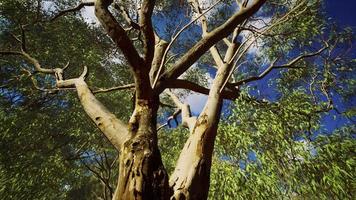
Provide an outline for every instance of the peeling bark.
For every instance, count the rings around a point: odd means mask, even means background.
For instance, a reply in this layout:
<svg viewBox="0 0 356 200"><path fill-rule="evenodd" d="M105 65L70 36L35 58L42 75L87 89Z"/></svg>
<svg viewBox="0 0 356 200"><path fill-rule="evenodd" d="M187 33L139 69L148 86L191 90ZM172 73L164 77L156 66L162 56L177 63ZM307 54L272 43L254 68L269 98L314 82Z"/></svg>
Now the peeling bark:
<svg viewBox="0 0 356 200"><path fill-rule="evenodd" d="M143 100L137 100L135 111L130 120L129 125L130 139L124 143L121 149L119 173L120 174L117 187L113 199L117 200L146 199L148 200L153 199L161 200L168 199L171 193L168 184L168 176L162 162L157 142L156 119L158 105L156 102Z"/></svg>

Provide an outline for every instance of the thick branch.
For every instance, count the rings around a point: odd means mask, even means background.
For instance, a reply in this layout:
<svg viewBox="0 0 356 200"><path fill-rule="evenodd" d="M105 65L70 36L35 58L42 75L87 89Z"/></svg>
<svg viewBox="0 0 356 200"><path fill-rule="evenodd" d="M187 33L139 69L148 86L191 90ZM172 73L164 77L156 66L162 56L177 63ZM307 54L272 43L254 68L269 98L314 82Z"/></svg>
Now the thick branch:
<svg viewBox="0 0 356 200"><path fill-rule="evenodd" d="M84 78L80 77L73 82L77 90L78 95L81 103L86 113L108 139L114 147L118 150L120 150L121 145L128 139L129 135L127 125L120 121L115 115L108 111L106 107L99 102L93 94L86 83L85 84Z"/></svg>
<svg viewBox="0 0 356 200"><path fill-rule="evenodd" d="M155 3L155 0L143 0L140 11L140 17L139 24L142 32L144 45L143 45L145 60L146 64L150 65L153 59L154 54L155 42L155 36L152 24L151 16L152 18L152 16Z"/></svg>
<svg viewBox="0 0 356 200"><path fill-rule="evenodd" d="M107 8L114 1L110 0L97 0L95 4L95 13L97 17L109 35L119 48L120 48L132 69L135 81L136 89L136 99L146 99L150 98L152 88L151 87L149 77L149 69L150 65L145 63L143 59L142 59L128 36L125 31L116 20Z"/></svg>
<svg viewBox="0 0 356 200"><path fill-rule="evenodd" d="M112 2L112 0L97 0L95 3L95 13L97 17L101 23L108 34L116 44L121 50L130 65L134 70L138 70L139 68L144 66L143 64L143 60L138 53L132 43L130 39L127 35L125 31L116 20L113 15L112 15L108 9L108 7Z"/></svg>
<svg viewBox="0 0 356 200"><path fill-rule="evenodd" d="M267 0L256 0L253 4L247 8L241 8L239 12L235 14L231 17L223 24L215 29L211 32L207 34L177 61L171 69L163 74L162 75L162 79L166 80L169 79L174 79L178 77L182 74L195 62L209 49L215 44L232 33L236 26L243 22L248 18L257 12L260 8Z"/></svg>
<svg viewBox="0 0 356 200"><path fill-rule="evenodd" d="M176 79L169 82L164 86L167 88L169 88L174 89L172 88L181 89L186 89L199 93L207 95L209 95L210 89L206 88L195 83L191 82L187 80ZM236 88L229 85L226 89L222 91L222 98L227 99L233 100L239 97L239 90Z"/></svg>
<svg viewBox="0 0 356 200"><path fill-rule="evenodd" d="M96 98L93 94L84 80L87 73L87 67L85 66L83 71L81 75L77 78L63 80L63 71L68 67L69 63L68 63L62 68L46 69L41 66L38 60L33 57L26 52L22 49L21 51L0 51L0 55L20 55L26 58L30 62L34 65L36 71L47 74L51 74L55 75L56 81L56 86L59 88L64 88L74 86L77 90L78 95L81 103L88 116L92 119L99 128L117 150L120 150L120 146L125 142L128 137L128 129L126 125L118 119L103 106ZM34 79L32 80L36 88L38 87ZM32 74L30 71L26 70L29 75L32 76Z"/></svg>
<svg viewBox="0 0 356 200"><path fill-rule="evenodd" d="M154 79L157 75L158 71L162 61L164 53L168 45L168 44L165 40L161 39L157 36L156 37L156 42L154 56L152 64L149 75L150 77L151 85L153 85Z"/></svg>
<svg viewBox="0 0 356 200"><path fill-rule="evenodd" d="M161 75L162 70L164 65L166 62L166 58L168 54L168 52L175 41L180 35L180 34L190 26L201 17L217 5L221 0L219 0L209 8L194 19L192 20L178 31L177 33L172 39L169 43L167 47L164 52L162 60L160 66L158 70L157 75L154 80L152 87L154 88L155 87L160 75ZM194 63L193 61L192 65ZM175 77L176 78L179 76Z"/></svg>

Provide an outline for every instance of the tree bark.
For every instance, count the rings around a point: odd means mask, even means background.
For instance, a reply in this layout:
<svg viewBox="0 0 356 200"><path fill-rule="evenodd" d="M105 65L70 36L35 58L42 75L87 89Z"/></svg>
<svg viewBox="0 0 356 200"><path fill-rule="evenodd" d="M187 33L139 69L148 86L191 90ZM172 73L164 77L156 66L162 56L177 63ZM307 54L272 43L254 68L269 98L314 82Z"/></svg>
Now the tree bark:
<svg viewBox="0 0 356 200"><path fill-rule="evenodd" d="M200 200L207 199L210 182L210 171L215 138L217 133L217 129L221 111L222 103L222 99L215 95L215 99L210 101L203 110L201 115L199 116L192 133L185 144L183 149L177 162L175 170L170 179L170 185L174 191L174 193L171 199L178 200L184 199L195 200Z"/></svg>
<svg viewBox="0 0 356 200"><path fill-rule="evenodd" d="M113 200L139 200L143 199L150 200L159 200L168 199L171 193L168 184L168 176L162 162L160 153L158 147L157 140L156 121L158 105L158 99L153 102L153 99L147 100L137 99L134 112L129 122L129 127L130 139L125 142L121 148L118 184L114 196Z"/></svg>

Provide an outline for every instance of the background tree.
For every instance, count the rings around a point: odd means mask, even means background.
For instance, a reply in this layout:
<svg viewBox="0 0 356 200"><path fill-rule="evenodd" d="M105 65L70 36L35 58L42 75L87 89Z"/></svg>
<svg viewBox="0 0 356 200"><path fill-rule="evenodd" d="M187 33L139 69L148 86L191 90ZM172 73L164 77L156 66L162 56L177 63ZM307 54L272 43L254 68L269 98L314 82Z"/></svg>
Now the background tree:
<svg viewBox="0 0 356 200"><path fill-rule="evenodd" d="M219 131L222 136L218 143L227 139L225 133L230 135L241 154L234 154L232 147L217 149L216 163L235 163L235 167L223 169L235 170L237 176L248 177L231 183L244 186L238 195L242 198L251 194L249 186L257 181L261 187L254 191L255 197L278 196L284 195L305 197L314 193L317 185L341 197L350 197L349 189L339 192L346 183L334 176L324 176L327 187L316 183L314 179L289 180L285 177L294 175L283 171L292 168L294 173L305 170L315 175L321 166L307 164L319 161L297 142L304 134L320 151L320 158L330 158L334 153L323 153L323 149L332 149L332 145L319 145L309 138L317 128L318 118L323 113L336 108L331 93L351 84L335 80L341 65L347 69L354 62L347 62L348 51L345 42L352 41L352 32L327 36L320 1L217 1L208 2L188 1L189 5L181 2L96 0L92 2L63 1L51 3L39 1L5 1L1 5L1 21L5 31L1 33L3 62L2 93L4 105L10 104L11 116L2 113L3 120L11 121L2 131L10 143L5 151L17 146L24 147L27 140L13 143L14 121L29 124L27 117L23 117L23 113L38 116L38 121L34 120L22 132L29 132L34 143L46 144L40 149L51 154L33 153L26 158L31 166L39 166L49 178L55 174L44 169L69 169L62 164L67 162L69 166L78 169L82 167L102 182L103 198L127 199L206 199L208 195L210 175L215 140L224 99L233 100L239 98L237 113L229 120L239 120L236 126ZM166 166L172 173L169 177L159 151L157 130L163 126L158 125L158 116L167 116L167 110L159 110L159 106L167 106L167 98L176 110L165 125L170 125L180 112L182 125L190 131L175 165L166 162ZM208 95L208 99L202 112L196 117L192 116L189 105L172 89L183 89ZM54 191L64 191L63 195L74 198L77 191L95 190L96 184L77 187L70 180L76 179L75 174L69 174L65 182L59 184L60 180L48 178L49 183L55 183ZM100 27L88 25L80 18L67 14L91 6L95 6L95 14L112 42L101 31ZM274 75L271 84L280 91L268 101L251 98L248 94L254 94L259 87L267 85L265 78L272 76L276 70L282 75ZM1 166L1 170L7 173L15 173L14 181L22 180L22 160L13 159L12 168ZM196 70L191 66L206 67L207 72L215 76L209 87L198 84L200 70ZM89 124L95 125L119 153L120 157L101 140L91 134L82 134L94 131ZM32 133L42 127L50 127L47 136L59 131L64 137L44 136L42 141ZM353 168L347 155L346 161L335 164L345 176L354 176L347 171ZM81 105L92 122L85 120L74 98L67 90L76 91ZM111 173L117 159L119 168L118 179L115 191L111 181L116 177ZM57 115L61 120L54 122L42 120ZM291 113L295 114L292 125L285 121ZM344 151L348 152L353 143L346 140ZM89 181L84 171L78 171L83 181ZM31 83L40 93L24 88ZM220 188L213 182L213 197ZM43 168L38 162L37 156L46 161ZM40 104L37 109L27 111L23 107L36 108L33 103ZM194 33L186 40L183 31ZM132 101L128 92L119 92L134 89ZM69 111L76 119L67 121ZM274 139L274 134L279 136L273 144L268 138ZM294 86L309 88L302 92ZM32 189L39 185L28 181ZM35 101L30 95L43 97ZM68 162L73 155L77 162ZM91 198L84 191L82 198ZM351 74L345 74L345 80L349 80ZM67 129L71 122L75 130ZM296 183L306 183L300 187L295 187ZM178 6L173 16L170 11ZM263 185L264 177L270 184ZM21 186L12 191L23 191ZM59 95L48 98L53 92ZM12 155L11 150L3 155ZM36 170L27 174L36 175ZM264 141L260 147L257 141ZM11 190L7 195L13 198ZM98 93L109 94L102 97ZM318 107L317 102L325 102Z"/></svg>

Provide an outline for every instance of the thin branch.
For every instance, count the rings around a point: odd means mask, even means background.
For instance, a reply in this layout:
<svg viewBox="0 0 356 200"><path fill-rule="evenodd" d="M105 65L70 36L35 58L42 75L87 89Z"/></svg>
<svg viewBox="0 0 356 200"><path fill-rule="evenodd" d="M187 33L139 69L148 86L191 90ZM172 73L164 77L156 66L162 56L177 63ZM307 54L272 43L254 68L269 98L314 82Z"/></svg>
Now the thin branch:
<svg viewBox="0 0 356 200"><path fill-rule="evenodd" d="M223 60L220 54L216 45L215 45L210 48L210 52L217 66L222 66L223 64ZM202 35L203 36L207 34L208 34L208 26L207 19L205 15L202 15L200 22L201 20L202 32L203 32ZM193 8L197 14L202 14L202 10L199 4L199 1L197 0L188 0L188 1Z"/></svg>
<svg viewBox="0 0 356 200"><path fill-rule="evenodd" d="M14 51L8 50L10 51L0 51L0 55L22 55L22 52L18 51Z"/></svg>
<svg viewBox="0 0 356 200"><path fill-rule="evenodd" d="M140 30L140 28L139 24L138 24L130 17L129 13L124 6L120 5L117 3L115 3L114 5L114 9L115 8L120 11L120 12L122 16L128 24L130 27L131 28L138 30Z"/></svg>
<svg viewBox="0 0 356 200"><path fill-rule="evenodd" d="M133 83L131 84L130 84L119 86L108 88L100 88L93 91L94 94L103 93L114 91L124 90L127 89L131 89L135 88L135 84Z"/></svg>
<svg viewBox="0 0 356 200"><path fill-rule="evenodd" d="M161 125L157 128L157 132L158 131L165 127L166 126L168 126L170 128L172 127L171 122L173 119L178 127L178 124L179 126L177 118L180 113L181 113L181 109L176 110L171 116L169 116L166 123Z"/></svg>
<svg viewBox="0 0 356 200"><path fill-rule="evenodd" d="M197 84L193 82L188 81L188 80L177 79L169 82L164 86L167 88L175 89L173 88L180 89L186 89L199 93L207 95L209 95L209 93L210 89L204 87ZM232 87L228 87L228 89L224 89L222 92L222 96L224 99L228 99L233 100L239 97L239 90L236 88Z"/></svg>
<svg viewBox="0 0 356 200"><path fill-rule="evenodd" d="M266 32L270 30L277 25L282 23L286 21L291 14L303 5L303 3L301 3L288 12L282 17L279 19L272 25L260 32L257 32L260 34L256 37L255 37L253 41L250 41L250 40L252 36L246 39L243 43L244 44L240 44L235 53L232 57L227 59L225 57L225 60L229 60L227 64L231 64L235 58L239 53L242 47L243 47L247 44L249 45L241 52L239 56L235 61L232 68L229 73L229 74L225 80L222 87L220 88L220 92L222 91L232 75L235 70L243 64L241 62L238 66L237 64L241 59L243 55L244 55L254 42L255 42L262 36L266 34ZM232 40L232 42L234 41L242 30L245 30L245 27L244 27L247 22L247 20L246 19L242 25L237 27L234 32L234 36ZM248 2L248 0L246 0L240 5L246 7ZM305 11L307 9L303 9L302 11L296 14L296 16L297 16Z"/></svg>
<svg viewBox="0 0 356 200"><path fill-rule="evenodd" d="M160 106L162 107L173 108L177 108L175 106L162 102L160 102Z"/></svg>
<svg viewBox="0 0 356 200"><path fill-rule="evenodd" d="M244 79L235 83L232 83L233 86L238 86L254 81L260 80L262 79L274 69L291 68L297 68L292 66L294 65L301 60L306 58L315 56L321 54L324 50L328 48L328 45L327 45L317 51L312 53L301 55L295 58L289 62L283 65L274 65L277 60L273 61L271 65L259 75L257 76L252 77Z"/></svg>
<svg viewBox="0 0 356 200"><path fill-rule="evenodd" d="M164 128L164 127L168 126L168 122L167 122L163 124L159 126L158 125L157 132Z"/></svg>
<svg viewBox="0 0 356 200"><path fill-rule="evenodd" d="M89 165L84 162L86 161L80 160L81 163L91 172L107 187L112 191L112 189L110 185L108 180L104 177L99 174L101 173L99 173L90 167L89 166Z"/></svg>
<svg viewBox="0 0 356 200"><path fill-rule="evenodd" d="M182 103L176 95L172 92L168 90L164 91L167 93L176 105L179 109L180 107L182 118L182 125L190 130L190 132L192 132L196 123L197 118L192 116L189 104Z"/></svg>
<svg viewBox="0 0 356 200"><path fill-rule="evenodd" d="M48 73L55 73L55 71L54 69L50 69L42 68L42 67L37 59L36 59L24 51L0 51L0 55L18 55L22 56L32 64L34 65L35 69L37 72Z"/></svg>
<svg viewBox="0 0 356 200"><path fill-rule="evenodd" d="M80 10L86 6L94 6L94 2L82 2L75 7L60 11L49 21L53 21L62 16L70 12L76 12Z"/></svg>
<svg viewBox="0 0 356 200"><path fill-rule="evenodd" d="M26 39L24 27L21 25L20 24L21 36L21 40L20 44L21 42L21 47L22 51L26 52L27 51L26 46Z"/></svg>

